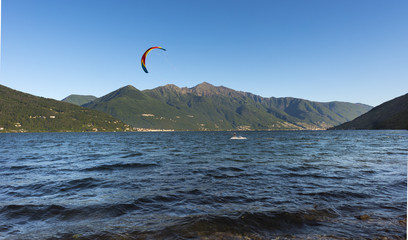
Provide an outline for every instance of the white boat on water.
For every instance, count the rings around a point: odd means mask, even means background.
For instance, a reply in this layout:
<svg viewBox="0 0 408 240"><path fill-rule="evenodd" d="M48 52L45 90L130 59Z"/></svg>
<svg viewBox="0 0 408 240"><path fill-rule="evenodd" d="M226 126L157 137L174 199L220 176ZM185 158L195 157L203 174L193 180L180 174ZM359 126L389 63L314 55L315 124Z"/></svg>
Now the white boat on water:
<svg viewBox="0 0 408 240"><path fill-rule="evenodd" d="M235 132L232 137L229 139L234 140L243 140L248 138L241 136L237 136Z"/></svg>

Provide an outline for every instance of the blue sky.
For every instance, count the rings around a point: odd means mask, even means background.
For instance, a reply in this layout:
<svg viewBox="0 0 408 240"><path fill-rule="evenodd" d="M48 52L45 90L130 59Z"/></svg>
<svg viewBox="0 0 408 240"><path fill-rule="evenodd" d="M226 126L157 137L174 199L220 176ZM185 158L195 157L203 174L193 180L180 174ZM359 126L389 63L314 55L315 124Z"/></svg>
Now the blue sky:
<svg viewBox="0 0 408 240"><path fill-rule="evenodd" d="M161 1L115 0L2 0L0 84L35 95L59 100L71 94L89 94L99 97L126 85L132 85L141 90L150 89L167 84L175 84L180 87L192 87L205 81L217 86L224 86L237 90L250 92L265 97L294 97L324 102L335 101L359 102L375 106L408 92L408 0L374 0L300 0L230 1L212 0L200 1L184 0ZM141 67L140 58L144 51L151 46L163 46L167 51L154 50L149 53L146 62L149 73L144 73Z"/></svg>

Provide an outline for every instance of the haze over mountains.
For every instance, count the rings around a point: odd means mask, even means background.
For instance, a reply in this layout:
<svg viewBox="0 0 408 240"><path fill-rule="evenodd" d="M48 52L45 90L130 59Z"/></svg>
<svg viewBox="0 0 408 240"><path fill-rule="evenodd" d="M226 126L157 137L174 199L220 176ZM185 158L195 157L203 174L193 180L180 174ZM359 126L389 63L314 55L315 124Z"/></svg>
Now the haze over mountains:
<svg viewBox="0 0 408 240"><path fill-rule="evenodd" d="M130 85L121 88L83 105L85 107L104 112L109 114L132 126L139 128L186 130L309 130L326 129L351 120L369 111L372 107L367 105L342 102L331 102L323 103L288 97L284 98L266 98L245 92L237 91L222 86L217 87L205 82L191 88L180 88L174 85L166 85L154 89L141 91Z"/></svg>

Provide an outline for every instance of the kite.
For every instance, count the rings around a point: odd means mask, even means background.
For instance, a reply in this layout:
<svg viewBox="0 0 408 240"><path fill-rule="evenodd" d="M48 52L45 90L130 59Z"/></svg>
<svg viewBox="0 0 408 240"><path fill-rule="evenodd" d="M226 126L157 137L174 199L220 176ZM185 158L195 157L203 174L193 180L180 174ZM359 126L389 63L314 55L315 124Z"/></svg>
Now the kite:
<svg viewBox="0 0 408 240"><path fill-rule="evenodd" d="M165 51L167 50L163 48L158 46L154 46L156 47L152 47L146 50L146 52L142 55L141 62L142 67L146 74L147 73L148 73L147 69L145 64L146 56L151 50L156 49L160 49Z"/></svg>

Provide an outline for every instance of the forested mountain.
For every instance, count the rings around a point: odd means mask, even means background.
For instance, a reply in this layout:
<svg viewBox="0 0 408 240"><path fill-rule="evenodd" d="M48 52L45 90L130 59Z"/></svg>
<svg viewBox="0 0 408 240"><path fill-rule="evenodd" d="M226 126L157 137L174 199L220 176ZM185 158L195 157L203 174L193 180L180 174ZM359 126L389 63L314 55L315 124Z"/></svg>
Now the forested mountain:
<svg viewBox="0 0 408 240"><path fill-rule="evenodd" d="M406 94L386 102L372 109L368 112L353 120L332 128L337 130L358 129L404 129L408 130L408 94Z"/></svg>
<svg viewBox="0 0 408 240"><path fill-rule="evenodd" d="M286 130L325 129L353 119L369 111L372 107L362 104L356 104L341 102L333 102L323 103L294 98L265 98L250 93L238 91L224 87L217 87L205 82L192 88L180 88L174 85L167 85L153 89L141 91L130 85L119 89L84 105L85 107L105 112L135 127L183 130Z"/></svg>
<svg viewBox="0 0 408 240"><path fill-rule="evenodd" d="M0 132L44 132L77 131L125 131L129 126L107 114L90 109L85 108L68 103L35 96L14 90L0 85Z"/></svg>

